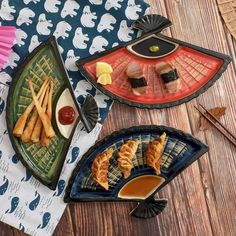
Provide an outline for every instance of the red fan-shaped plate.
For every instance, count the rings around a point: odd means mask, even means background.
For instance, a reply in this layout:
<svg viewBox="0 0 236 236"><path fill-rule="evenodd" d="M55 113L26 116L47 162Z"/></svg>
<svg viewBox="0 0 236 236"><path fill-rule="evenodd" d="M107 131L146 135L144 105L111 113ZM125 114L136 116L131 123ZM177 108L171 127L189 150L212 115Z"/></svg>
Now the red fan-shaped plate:
<svg viewBox="0 0 236 236"><path fill-rule="evenodd" d="M157 59L149 58L151 59L145 58L129 50L125 47L119 47L84 60L78 61L78 65L82 73L91 83L105 94L114 99L132 106L136 106L142 108L160 108L174 106L188 101L197 96L211 86L220 76L226 68L230 60L227 56L178 41L169 38L168 40L178 44L178 48L172 53ZM158 63L163 61L173 65L177 70L181 79L182 87L177 93L168 93L164 87L164 84L155 71L155 65ZM137 61L141 64L144 74L148 84L147 94L141 96L137 96L133 94L126 72L127 66L131 61ZM101 61L110 64L113 69L112 79L113 81L111 85L102 86L96 82L96 63Z"/></svg>

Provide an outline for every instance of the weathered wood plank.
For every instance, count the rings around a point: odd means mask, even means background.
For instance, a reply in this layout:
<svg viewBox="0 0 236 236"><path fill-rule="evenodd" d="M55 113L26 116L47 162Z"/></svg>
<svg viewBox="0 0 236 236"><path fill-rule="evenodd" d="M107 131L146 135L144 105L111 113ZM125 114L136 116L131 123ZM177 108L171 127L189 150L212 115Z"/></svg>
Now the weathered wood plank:
<svg viewBox="0 0 236 236"><path fill-rule="evenodd" d="M1 222L0 223L0 235L3 236L9 236L14 235L15 228L14 230L12 227Z"/></svg>
<svg viewBox="0 0 236 236"><path fill-rule="evenodd" d="M194 135L204 140L204 135L206 141L211 149L207 158L203 158L199 161L202 179L211 225L214 235L234 235L236 231L234 214L235 210L235 205L233 206L235 199L235 162L233 158L235 155L235 149L220 133L213 129L204 133L198 131L198 126L196 121L198 116L191 103L187 105L193 131ZM235 58L234 50L230 49L232 43L221 23L221 19L219 16L217 7L215 1L209 1L205 0L197 1L189 1L180 1L179 4L186 9L191 9L191 15L194 14L198 3L200 11L198 13L198 17L201 21L196 21L195 26L189 32L189 26L193 24L188 22L183 18L179 16L184 12L176 2L172 1L167 1L168 4L169 14L173 16L180 27L173 31L174 36L178 37L185 33L186 40L208 48L227 53L232 53ZM235 120L235 105L232 104L235 102L235 89L233 64L231 65L227 72L216 84L197 100L204 104L208 108L216 106L223 105L228 108L227 116L222 121L233 130L236 124ZM179 35L179 28L183 29Z"/></svg>
<svg viewBox="0 0 236 236"><path fill-rule="evenodd" d="M74 236L77 234L74 234L75 230L77 227L77 225L72 223L72 221L70 209L71 208L67 207L61 219L60 220L56 230L55 235L60 236Z"/></svg>

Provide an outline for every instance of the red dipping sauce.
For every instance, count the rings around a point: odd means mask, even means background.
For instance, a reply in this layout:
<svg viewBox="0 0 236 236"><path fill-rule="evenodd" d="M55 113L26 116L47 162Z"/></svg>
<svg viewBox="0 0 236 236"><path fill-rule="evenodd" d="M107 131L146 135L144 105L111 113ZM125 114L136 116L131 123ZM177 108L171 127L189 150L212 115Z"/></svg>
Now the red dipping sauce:
<svg viewBox="0 0 236 236"><path fill-rule="evenodd" d="M66 106L62 108L59 111L59 122L63 125L69 125L73 123L75 119L75 112L73 108L74 107L68 106Z"/></svg>

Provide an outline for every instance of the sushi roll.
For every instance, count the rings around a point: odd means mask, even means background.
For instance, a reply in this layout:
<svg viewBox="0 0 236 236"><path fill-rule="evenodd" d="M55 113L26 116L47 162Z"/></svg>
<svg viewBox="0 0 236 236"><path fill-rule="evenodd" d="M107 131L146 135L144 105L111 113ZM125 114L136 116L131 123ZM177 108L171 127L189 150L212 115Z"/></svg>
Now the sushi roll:
<svg viewBox="0 0 236 236"><path fill-rule="evenodd" d="M144 79L143 71L140 64L137 62L131 62L128 66L126 72L127 75L132 88L133 93L138 96L140 96L146 93L147 89L147 82L145 78Z"/></svg>
<svg viewBox="0 0 236 236"><path fill-rule="evenodd" d="M170 93L174 93L178 92L181 88L182 87L181 83L181 79L179 77L177 70L167 63L163 62L161 62L155 65L155 67L156 73L160 76L163 81L165 85L166 90Z"/></svg>

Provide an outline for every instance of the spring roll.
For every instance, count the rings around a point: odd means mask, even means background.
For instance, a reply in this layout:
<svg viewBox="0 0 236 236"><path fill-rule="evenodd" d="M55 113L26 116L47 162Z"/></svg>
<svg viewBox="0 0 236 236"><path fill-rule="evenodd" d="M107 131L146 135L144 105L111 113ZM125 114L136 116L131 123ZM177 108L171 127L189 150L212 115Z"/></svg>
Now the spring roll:
<svg viewBox="0 0 236 236"><path fill-rule="evenodd" d="M52 103L53 87L53 81L51 80L50 84L50 88L48 102L47 110L47 114L51 122L52 116ZM50 140L46 135L44 128L42 131L41 138L41 144L46 147L48 147L50 142Z"/></svg>
<svg viewBox="0 0 236 236"><path fill-rule="evenodd" d="M31 136L33 131L38 118L38 113L36 108L34 108L33 113L29 120L30 121L26 124L26 128L24 130L23 134L21 135L21 139L24 143L28 143L31 139ZM42 105L44 97L45 97L45 94L49 84L46 85L48 86L45 86L43 91L40 97L40 100L39 101L41 105Z"/></svg>
<svg viewBox="0 0 236 236"><path fill-rule="evenodd" d="M34 143L38 143L40 139L40 135L42 130L43 125L41 120L39 116L38 117L38 118L32 133L31 137L31 141ZM47 89L46 95L45 95L42 107L44 112L46 111L48 100L49 93L49 89Z"/></svg>
<svg viewBox="0 0 236 236"><path fill-rule="evenodd" d="M28 106L24 112L19 118L16 123L13 130L13 135L16 137L21 137L22 133L23 135L24 128L26 124L27 119L34 107L34 102L33 100L29 106ZM39 99L43 91L49 80L49 78L46 78L36 97L36 99Z"/></svg>
<svg viewBox="0 0 236 236"><path fill-rule="evenodd" d="M43 110L43 109L38 100L35 94L32 82L33 81L29 80L29 85L32 95L34 102L35 105L38 112L40 118L43 124L44 130L45 128L46 136L49 138L51 138L55 136L55 131L54 131L50 120Z"/></svg>

